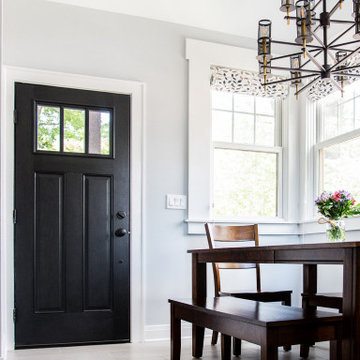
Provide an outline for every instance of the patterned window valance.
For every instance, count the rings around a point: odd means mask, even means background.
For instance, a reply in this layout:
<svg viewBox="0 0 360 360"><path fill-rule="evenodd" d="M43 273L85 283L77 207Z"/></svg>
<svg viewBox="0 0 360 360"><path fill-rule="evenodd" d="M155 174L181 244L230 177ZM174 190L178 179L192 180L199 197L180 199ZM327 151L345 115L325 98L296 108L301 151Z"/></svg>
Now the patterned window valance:
<svg viewBox="0 0 360 360"><path fill-rule="evenodd" d="M266 91L261 83L262 80L258 73L249 71L216 66L211 66L211 88L215 90L237 93L243 93L251 95L283 99L287 97L289 92L288 84L284 83L280 83L272 85L267 85ZM280 80L283 78L276 76L272 76L268 81Z"/></svg>

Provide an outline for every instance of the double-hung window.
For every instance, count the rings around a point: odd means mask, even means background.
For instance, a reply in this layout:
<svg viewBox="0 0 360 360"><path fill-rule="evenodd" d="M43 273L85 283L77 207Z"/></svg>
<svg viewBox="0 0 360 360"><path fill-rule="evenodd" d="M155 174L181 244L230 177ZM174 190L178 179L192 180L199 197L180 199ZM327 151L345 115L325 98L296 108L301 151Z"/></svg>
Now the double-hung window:
<svg viewBox="0 0 360 360"><path fill-rule="evenodd" d="M213 218L270 217L281 216L281 175L282 159L281 136L281 100L244 94L213 90L211 94L212 122L212 171L213 175L212 190Z"/></svg>
<svg viewBox="0 0 360 360"><path fill-rule="evenodd" d="M352 193L358 201L360 198L360 170L359 166L360 146L360 91L356 89L356 84L348 87L343 99L337 93L330 96L318 103L317 116L317 139L316 152L318 160L318 191L334 191L343 189Z"/></svg>

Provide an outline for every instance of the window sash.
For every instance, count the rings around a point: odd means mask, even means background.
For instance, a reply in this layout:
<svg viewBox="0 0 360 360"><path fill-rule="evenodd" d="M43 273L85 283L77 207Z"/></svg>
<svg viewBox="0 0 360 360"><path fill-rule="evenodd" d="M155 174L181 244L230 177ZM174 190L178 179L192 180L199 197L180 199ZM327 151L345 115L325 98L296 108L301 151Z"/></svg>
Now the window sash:
<svg viewBox="0 0 360 360"><path fill-rule="evenodd" d="M213 142L211 154L211 183L210 190L211 188L210 201L211 206L210 213L210 217L215 220L236 219L243 221L247 219L255 219L259 222L261 219L268 220L278 220L279 218L283 218L283 205L282 207L283 193L282 191L283 187L283 148L278 146L271 147L269 146L247 145L234 143L220 142ZM276 216L244 216L217 216L214 211L215 207L214 200L214 152L216 149L235 150L251 152L268 153L277 155L277 167L276 171L277 175L276 182L277 186L276 191Z"/></svg>

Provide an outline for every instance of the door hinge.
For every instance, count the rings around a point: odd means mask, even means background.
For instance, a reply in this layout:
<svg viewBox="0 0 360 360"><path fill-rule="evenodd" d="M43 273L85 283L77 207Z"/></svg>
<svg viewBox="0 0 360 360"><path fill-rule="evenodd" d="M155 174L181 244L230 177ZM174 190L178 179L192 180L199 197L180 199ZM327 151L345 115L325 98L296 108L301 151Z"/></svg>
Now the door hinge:
<svg viewBox="0 0 360 360"><path fill-rule="evenodd" d="M16 224L17 222L17 211L15 208L13 211L13 224Z"/></svg>
<svg viewBox="0 0 360 360"><path fill-rule="evenodd" d="M17 319L17 310L15 307L13 310L13 322L15 323Z"/></svg>
<svg viewBox="0 0 360 360"><path fill-rule="evenodd" d="M17 124L18 117L18 113L16 109L15 109L13 113L13 120L14 124Z"/></svg>

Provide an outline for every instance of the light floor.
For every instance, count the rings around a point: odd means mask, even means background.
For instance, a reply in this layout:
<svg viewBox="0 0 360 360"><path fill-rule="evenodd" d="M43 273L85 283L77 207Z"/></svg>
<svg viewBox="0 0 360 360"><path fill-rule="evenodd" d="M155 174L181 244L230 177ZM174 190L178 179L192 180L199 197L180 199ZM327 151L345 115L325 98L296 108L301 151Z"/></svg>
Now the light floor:
<svg viewBox="0 0 360 360"><path fill-rule="evenodd" d="M146 360L170 360L169 352L170 346L168 341L157 341L134 344L100 345L88 346L49 348L11 351L8 354L7 360ZM243 341L242 356L238 358L234 357L233 359L250 360L255 360L260 359L260 351L258 346ZM328 342L318 344L310 350L310 355L308 360L325 360L329 359ZM212 346L209 344L210 340L208 337L205 341L203 360L211 360L220 359L220 345ZM296 360L301 359L299 355L299 346L293 346L292 351L285 353L282 349L279 349L279 360ZM193 359L191 355L191 340L183 340L182 345L182 360L189 360Z"/></svg>

